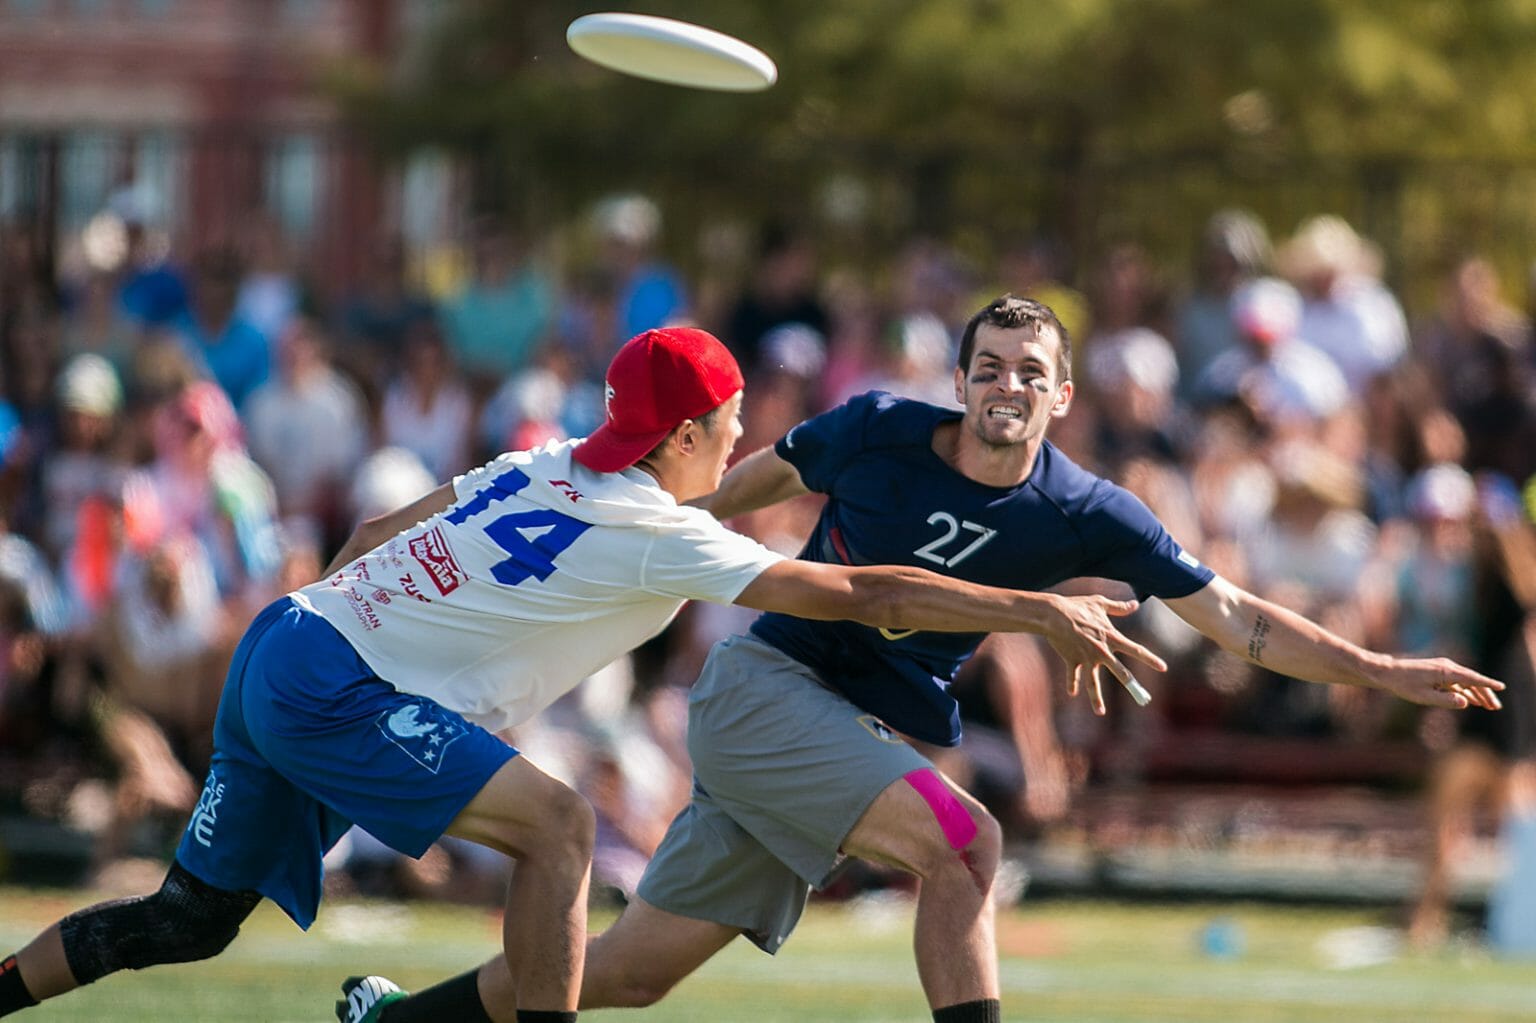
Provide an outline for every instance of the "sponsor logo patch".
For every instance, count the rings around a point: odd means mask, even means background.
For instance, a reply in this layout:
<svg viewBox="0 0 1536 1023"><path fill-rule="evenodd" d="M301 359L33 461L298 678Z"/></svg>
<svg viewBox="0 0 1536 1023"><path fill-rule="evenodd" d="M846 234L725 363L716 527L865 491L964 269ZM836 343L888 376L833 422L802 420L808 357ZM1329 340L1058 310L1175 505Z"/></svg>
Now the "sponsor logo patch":
<svg viewBox="0 0 1536 1023"><path fill-rule="evenodd" d="M439 528L435 527L429 531L410 540L408 545L411 554L422 566L440 593L445 596L459 587L468 576L460 567Z"/></svg>
<svg viewBox="0 0 1536 1023"><path fill-rule="evenodd" d="M902 740L898 735L875 716L866 714L856 718L857 722L879 740L891 744L899 744Z"/></svg>
<svg viewBox="0 0 1536 1023"><path fill-rule="evenodd" d="M423 594L410 573L407 573L399 577L398 582L403 592L421 602L432 603L431 599Z"/></svg>
<svg viewBox="0 0 1536 1023"><path fill-rule="evenodd" d="M440 707L428 700L401 705L380 714L375 723L379 731L390 741L432 774L438 774L450 746L468 731L462 723L446 715Z"/></svg>

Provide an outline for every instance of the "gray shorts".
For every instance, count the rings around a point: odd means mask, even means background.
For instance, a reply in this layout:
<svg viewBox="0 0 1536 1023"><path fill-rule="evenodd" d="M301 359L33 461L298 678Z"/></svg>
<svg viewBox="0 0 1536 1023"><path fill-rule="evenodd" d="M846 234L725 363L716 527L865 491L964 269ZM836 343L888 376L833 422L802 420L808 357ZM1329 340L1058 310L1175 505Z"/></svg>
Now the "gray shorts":
<svg viewBox="0 0 1536 1023"><path fill-rule="evenodd" d="M753 637L733 636L715 645L691 694L688 743L695 773L692 801L674 820L639 884L638 896L664 911L739 928L766 952L775 952L796 926L811 887L822 887L841 858L840 845L871 803L887 787L910 772L932 767L931 763L870 715L820 684L808 667Z"/></svg>

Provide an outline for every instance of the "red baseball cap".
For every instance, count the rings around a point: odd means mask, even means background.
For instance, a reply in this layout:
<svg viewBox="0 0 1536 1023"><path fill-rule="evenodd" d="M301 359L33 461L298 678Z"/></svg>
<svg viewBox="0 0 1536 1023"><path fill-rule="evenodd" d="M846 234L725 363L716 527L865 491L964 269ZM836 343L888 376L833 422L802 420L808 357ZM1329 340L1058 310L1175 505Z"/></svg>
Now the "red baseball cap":
<svg viewBox="0 0 1536 1023"><path fill-rule="evenodd" d="M744 386L743 376L734 357L718 339L704 330L686 327L651 329L628 340L613 358L607 371L605 393L606 421L572 451L576 461L597 472L614 472L632 465L658 445L681 421L699 417L721 405Z"/></svg>

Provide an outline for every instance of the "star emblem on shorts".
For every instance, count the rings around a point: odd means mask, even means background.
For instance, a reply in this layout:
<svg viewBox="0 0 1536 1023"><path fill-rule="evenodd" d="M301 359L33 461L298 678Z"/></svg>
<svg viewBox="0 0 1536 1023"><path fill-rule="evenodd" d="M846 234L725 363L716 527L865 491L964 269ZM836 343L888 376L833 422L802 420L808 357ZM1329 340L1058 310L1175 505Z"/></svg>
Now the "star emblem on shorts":
<svg viewBox="0 0 1536 1023"><path fill-rule="evenodd" d="M436 775L447 760L450 748L469 731L467 726L437 704L425 699L413 699L404 703L391 705L383 710L374 722L384 737L418 765Z"/></svg>

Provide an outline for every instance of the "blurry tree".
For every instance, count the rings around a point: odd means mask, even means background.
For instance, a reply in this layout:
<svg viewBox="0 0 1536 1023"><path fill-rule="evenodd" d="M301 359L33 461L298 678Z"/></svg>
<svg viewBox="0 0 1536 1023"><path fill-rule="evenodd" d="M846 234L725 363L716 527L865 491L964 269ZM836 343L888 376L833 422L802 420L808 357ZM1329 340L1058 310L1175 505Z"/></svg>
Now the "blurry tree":
<svg viewBox="0 0 1536 1023"><path fill-rule="evenodd" d="M1235 201L1257 207L1282 234L1308 213L1331 209L1355 220L1425 273L1438 245L1505 245L1507 259L1529 259L1536 210L1536 0L858 0L783 0L730 4L685 0L616 5L710 25L755 42L778 61L781 81L763 94L715 94L638 81L584 63L565 47L564 27L593 4L571 0L455 0L405 79L353 72L336 78L358 119L389 153L433 144L461 154L478 166L477 202L556 219L603 191L642 188L704 216L719 210L849 221L865 244L876 247L913 231L966 232L986 243L1018 230L1055 230L1086 248L1110 234L1133 233L1166 256L1181 252L1211 208ZM1403 222L1408 215L1462 237L1425 237Z"/></svg>

